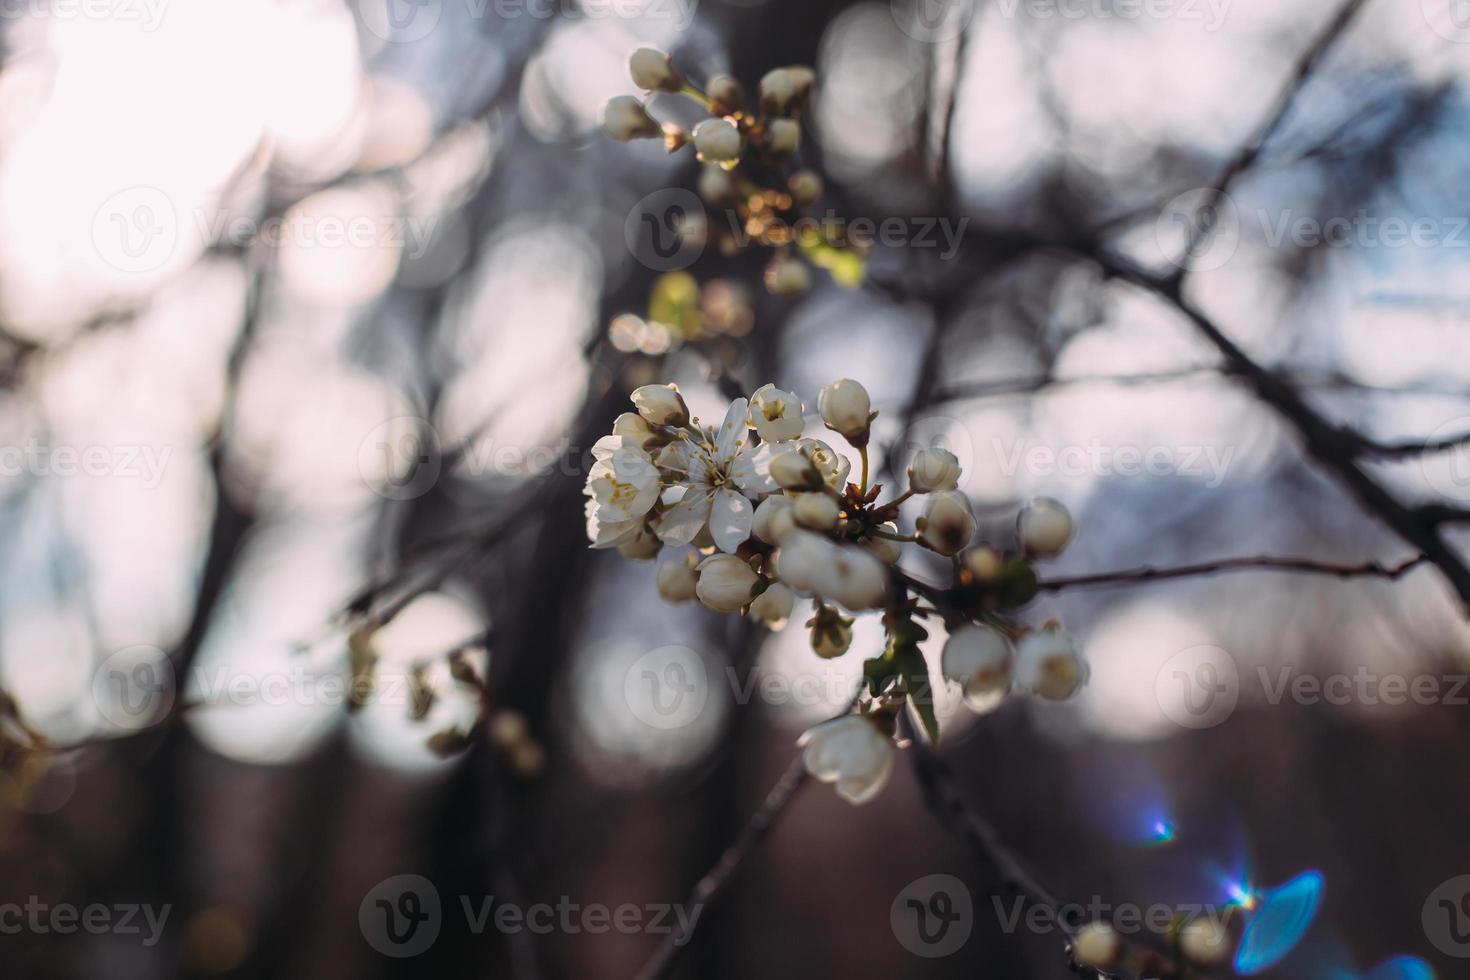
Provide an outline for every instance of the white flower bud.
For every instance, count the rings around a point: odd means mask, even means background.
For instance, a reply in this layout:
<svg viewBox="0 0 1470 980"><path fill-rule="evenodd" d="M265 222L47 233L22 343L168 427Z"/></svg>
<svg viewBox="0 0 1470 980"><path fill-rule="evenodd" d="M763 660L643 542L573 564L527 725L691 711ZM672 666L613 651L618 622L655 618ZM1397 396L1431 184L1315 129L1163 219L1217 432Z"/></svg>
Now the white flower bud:
<svg viewBox="0 0 1470 980"><path fill-rule="evenodd" d="M1181 928L1179 935L1180 951L1187 960L1199 966L1214 966L1223 962L1231 953L1232 943L1228 932L1222 923L1212 916L1206 915L1192 919Z"/></svg>
<svg viewBox="0 0 1470 980"><path fill-rule="evenodd" d="M825 442L815 439L801 439L799 444L812 461L823 480L830 488L841 491L851 469L851 462L844 456L837 453Z"/></svg>
<svg viewBox="0 0 1470 980"><path fill-rule="evenodd" d="M723 118L710 118L700 122L693 131L693 141L701 159L707 162L719 163L737 159L741 154L743 139L739 130L734 124Z"/></svg>
<svg viewBox="0 0 1470 980"><path fill-rule="evenodd" d="M821 198L823 191L823 183L819 175L809 169L793 174L788 182L788 187L794 199L797 203L809 205L815 203Z"/></svg>
<svg viewBox="0 0 1470 980"><path fill-rule="evenodd" d="M867 444L871 417L871 401L865 388L859 383L851 379L841 379L826 386L819 395L818 408L827 427L841 434L857 448Z"/></svg>
<svg viewBox="0 0 1470 980"><path fill-rule="evenodd" d="M676 558L659 562L656 571L656 582L658 594L666 601L677 603L696 599L697 576L686 555Z"/></svg>
<svg viewBox="0 0 1470 980"><path fill-rule="evenodd" d="M682 86L682 80L672 67L670 55L656 48L644 47L636 50L630 55L628 64L630 76L637 87L646 90L659 90L676 93Z"/></svg>
<svg viewBox="0 0 1470 980"><path fill-rule="evenodd" d="M768 292L777 296L795 295L805 292L810 288L810 274L805 264L800 260L788 257L777 257L765 268L764 279Z"/></svg>
<svg viewBox="0 0 1470 980"><path fill-rule="evenodd" d="M762 106L768 113L781 114L785 112L796 96L797 88L797 80L793 78L788 69L780 68L768 72L760 81L759 89Z"/></svg>
<svg viewBox="0 0 1470 980"><path fill-rule="evenodd" d="M828 577L827 596L854 612L881 607L886 601L889 585L889 574L887 566L865 550L854 546L845 545L836 547Z"/></svg>
<svg viewBox="0 0 1470 980"><path fill-rule="evenodd" d="M971 512L967 498L958 493L943 493L930 496L924 516L917 521L920 541L928 548L942 555L953 556L968 545L976 530L976 522Z"/></svg>
<svg viewBox="0 0 1470 980"><path fill-rule="evenodd" d="M966 624L956 628L948 637L941 656L941 673L945 679L956 683L961 687L967 705L977 712L987 712L999 706L1011 687L1012 649L1007 637L988 625Z"/></svg>
<svg viewBox="0 0 1470 980"><path fill-rule="evenodd" d="M959 460L952 452L938 448L925 448L916 453L908 471L910 488L919 493L946 492L956 490L961 472Z"/></svg>
<svg viewBox="0 0 1470 980"><path fill-rule="evenodd" d="M701 197L709 203L720 204L728 201L735 196L735 185L728 172L716 165L707 165L702 168L698 181L698 189Z"/></svg>
<svg viewBox="0 0 1470 980"><path fill-rule="evenodd" d="M675 229L682 243L691 246L702 246L706 243L708 235L708 224L706 216L702 213L686 212L678 219Z"/></svg>
<svg viewBox="0 0 1470 980"><path fill-rule="evenodd" d="M791 511L791 500L783 494L776 494L766 498L756 508L753 516L752 533L758 540L770 545L778 545L785 536L795 529L795 523Z"/></svg>
<svg viewBox="0 0 1470 980"><path fill-rule="evenodd" d="M1085 685L1089 674L1089 666L1078 653L1070 637L1060 630L1045 629L1030 634L1016 646L1014 662L1014 686L1046 700L1061 701L1071 698Z"/></svg>
<svg viewBox="0 0 1470 980"><path fill-rule="evenodd" d="M1004 564L1002 557L995 549L987 545L983 545L967 552L964 559L966 566L977 582L983 584L991 584L999 580L1003 572Z"/></svg>
<svg viewBox="0 0 1470 980"><path fill-rule="evenodd" d="M772 152L782 154L794 152L799 146L801 134L801 127L799 123L793 120L785 119L775 119L770 122L767 131L769 148Z"/></svg>
<svg viewBox="0 0 1470 980"><path fill-rule="evenodd" d="M811 67L803 65L788 66L786 70L794 88L794 98L799 101L804 100L808 95L815 81L815 72Z"/></svg>
<svg viewBox="0 0 1470 980"><path fill-rule="evenodd" d="M750 401L750 422L765 442L773 443L792 440L800 437L804 424L801 401L794 393L782 391L773 384L765 384L753 394Z"/></svg>
<svg viewBox="0 0 1470 980"><path fill-rule="evenodd" d="M775 581L751 603L749 610L751 617L763 623L773 630L780 630L789 619L794 608L795 596L787 586Z"/></svg>
<svg viewBox="0 0 1470 980"><path fill-rule="evenodd" d="M712 114L719 116L728 115L744 107L744 91L737 79L727 74L717 74L710 77L706 85L706 95L710 98Z"/></svg>
<svg viewBox="0 0 1470 980"><path fill-rule="evenodd" d="M802 735L799 744L804 746L803 763L809 774L822 782L835 784L837 793L852 804L862 804L874 798L887 781L892 770L896 751L891 739L868 718L860 715L847 715L816 726Z"/></svg>
<svg viewBox="0 0 1470 980"><path fill-rule="evenodd" d="M874 536L865 539L861 542L861 546L880 560L889 565L895 564L902 558L902 543L888 538ZM898 533L897 526L891 522L887 522L880 527L884 530L894 534Z"/></svg>
<svg viewBox="0 0 1470 980"><path fill-rule="evenodd" d="M770 475L783 489L795 491L819 489L823 483L823 476L814 461L810 459L800 444L790 444L788 448L778 451L772 458L770 464Z"/></svg>
<svg viewBox="0 0 1470 980"><path fill-rule="evenodd" d="M627 439L646 451L652 446L658 444L662 439L661 435L653 430L642 416L636 413L624 413L616 417L613 428L613 435Z"/></svg>
<svg viewBox="0 0 1470 980"><path fill-rule="evenodd" d="M779 578L796 591L805 595L824 594L830 582L830 572L836 547L830 540L808 531L794 530L785 536L775 557L775 567Z"/></svg>
<svg viewBox="0 0 1470 980"><path fill-rule="evenodd" d="M794 519L799 524L818 531L829 531L836 526L839 515L838 503L826 494L813 492L796 494L792 506Z"/></svg>
<svg viewBox="0 0 1470 980"><path fill-rule="evenodd" d="M1051 498L1036 498L1020 512L1018 519L1018 532L1023 549L1031 556L1043 558L1056 556L1064 550L1074 531L1073 519L1065 506Z"/></svg>
<svg viewBox="0 0 1470 980"><path fill-rule="evenodd" d="M1112 926L1105 922L1095 921L1088 923L1078 931L1074 944L1074 954L1078 964L1100 970L1104 970L1116 963L1121 950L1121 939Z"/></svg>
<svg viewBox="0 0 1470 980"><path fill-rule="evenodd" d="M636 138L651 138L662 134L662 128L649 114L641 102L636 97L624 95L609 99L604 108L603 121L603 128L612 137L622 142L627 142Z"/></svg>
<svg viewBox="0 0 1470 980"><path fill-rule="evenodd" d="M680 427L689 424L689 410L676 386L671 385L655 384L640 387L632 392L631 398L640 415L651 425Z"/></svg>
<svg viewBox="0 0 1470 980"><path fill-rule="evenodd" d="M746 561L734 555L718 554L704 560L699 566L696 593L700 601L714 612L727 613L739 611L751 602L753 591L760 578Z"/></svg>
<svg viewBox="0 0 1470 980"><path fill-rule="evenodd" d="M846 653L851 646L852 636L850 624L843 621L813 627L811 638L814 653L821 659L834 659Z"/></svg>

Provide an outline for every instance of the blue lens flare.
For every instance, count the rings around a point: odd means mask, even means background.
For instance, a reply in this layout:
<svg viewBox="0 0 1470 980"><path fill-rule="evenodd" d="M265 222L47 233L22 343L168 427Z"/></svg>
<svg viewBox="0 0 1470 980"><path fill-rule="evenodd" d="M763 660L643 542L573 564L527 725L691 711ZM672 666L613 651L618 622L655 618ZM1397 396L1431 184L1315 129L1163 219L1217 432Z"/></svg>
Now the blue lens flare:
<svg viewBox="0 0 1470 980"><path fill-rule="evenodd" d="M1311 926L1319 906L1325 882L1323 875L1316 871L1307 871L1276 888L1253 894L1257 907L1247 924L1235 957L1235 969L1240 975L1251 976L1263 972L1278 963L1296 947Z"/></svg>
<svg viewBox="0 0 1470 980"><path fill-rule="evenodd" d="M1436 974L1432 967L1418 956L1400 955L1381 963L1367 974L1364 980L1435 980Z"/></svg>

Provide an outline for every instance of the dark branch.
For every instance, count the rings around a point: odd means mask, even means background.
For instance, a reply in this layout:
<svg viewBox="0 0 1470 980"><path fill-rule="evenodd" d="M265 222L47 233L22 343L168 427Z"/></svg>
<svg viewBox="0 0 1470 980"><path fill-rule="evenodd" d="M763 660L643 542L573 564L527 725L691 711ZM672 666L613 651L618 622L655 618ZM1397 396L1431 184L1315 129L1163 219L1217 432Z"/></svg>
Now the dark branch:
<svg viewBox="0 0 1470 980"><path fill-rule="evenodd" d="M1263 570L1321 575L1342 578L1377 578L1393 581L1400 579L1414 569L1429 562L1428 557L1422 554L1393 565L1386 565L1375 561L1356 564L1335 564L1303 559L1265 556L1238 558L1166 568L1147 568L1045 580L1038 586L1044 591L1060 591L1071 588L1119 585L1193 577L1242 570Z"/></svg>

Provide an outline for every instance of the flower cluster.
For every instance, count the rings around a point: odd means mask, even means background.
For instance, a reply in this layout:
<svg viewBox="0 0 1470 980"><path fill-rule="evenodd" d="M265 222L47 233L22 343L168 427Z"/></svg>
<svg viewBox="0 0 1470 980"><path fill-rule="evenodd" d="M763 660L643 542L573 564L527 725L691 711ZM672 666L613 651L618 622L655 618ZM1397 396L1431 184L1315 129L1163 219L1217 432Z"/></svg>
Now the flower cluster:
<svg viewBox="0 0 1470 980"><path fill-rule="evenodd" d="M627 558L657 561L657 590L670 602L697 601L718 613L743 613L777 630L786 625L800 599L812 602L813 614L806 622L813 651L825 659L844 655L851 645L854 615L881 610L888 638L886 650L864 664L866 685L859 713L816 727L803 737L810 771L854 803L870 799L886 779L895 742L897 716L907 704L932 739L939 733L920 641L929 635L919 621L938 618L948 631L940 671L975 711L993 710L1012 690L1055 702L1072 697L1086 682L1088 670L1069 637L1052 623L1033 631L1007 615L1032 599L1038 588L1032 561L1060 554L1074 532L1072 518L1059 502L1041 499L1023 509L1018 518L1019 551L1009 553L973 543L977 523L959 486L960 461L946 450L931 447L916 454L907 472L907 491L881 504L882 486L869 484L869 428L877 415L862 384L845 378L823 388L817 406L823 424L855 449L863 465L856 481L850 481L852 462L827 442L806 434L805 410L797 395L768 384L731 404L717 428L700 424L674 385L647 385L632 392L635 411L617 417L612 434L598 441L586 485L588 533L593 548L616 548ZM900 569L905 544L950 558L952 583L932 586ZM900 505L916 495L926 499L912 534L899 530Z"/></svg>
<svg viewBox="0 0 1470 980"><path fill-rule="evenodd" d="M726 73L710 76L701 90L676 70L668 53L651 48L639 48L629 57L629 77L644 92L682 95L696 102L709 115L689 130L675 123L655 121L644 101L634 96L614 96L604 107L604 130L620 141L662 137L670 153L691 146L703 166L698 183L699 194L712 206L730 210L732 221L710 223L704 214L685 214L677 229L683 240L703 246L712 240L727 256L754 245L776 250L763 275L768 291L778 296L805 292L811 284L810 265L826 269L837 283L854 287L863 281L869 244L848 233L846 225L832 216L820 222L801 213L821 201L825 189L820 175L796 163L803 139L802 115L816 81L815 73L806 65L771 69L759 82L757 99L751 105L740 82Z"/></svg>

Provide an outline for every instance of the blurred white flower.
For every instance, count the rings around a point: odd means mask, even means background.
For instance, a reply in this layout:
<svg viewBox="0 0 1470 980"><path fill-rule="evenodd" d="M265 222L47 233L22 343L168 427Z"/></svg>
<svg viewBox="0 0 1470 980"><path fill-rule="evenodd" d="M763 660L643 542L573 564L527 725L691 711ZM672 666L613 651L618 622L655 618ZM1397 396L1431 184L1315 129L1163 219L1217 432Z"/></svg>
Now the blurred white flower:
<svg viewBox="0 0 1470 980"><path fill-rule="evenodd" d="M802 735L799 744L804 746L803 763L809 774L822 782L835 784L837 794L854 804L866 803L877 795L891 774L896 750L891 739L865 716L849 715L816 726Z"/></svg>
<svg viewBox="0 0 1470 980"><path fill-rule="evenodd" d="M709 118L700 122L693 131L693 141L700 158L707 162L725 162L737 159L741 154L743 138L738 128L730 122L722 118Z"/></svg>
<svg viewBox="0 0 1470 980"><path fill-rule="evenodd" d="M764 276L767 289L772 295L783 296L797 295L805 292L810 288L811 276L805 263L798 259L785 256L777 256L766 268Z"/></svg>
<svg viewBox="0 0 1470 980"><path fill-rule="evenodd" d="M770 122L767 131L769 139L769 147L772 152L782 154L794 152L799 146L801 134L801 127L799 123L793 120L785 119L775 119Z"/></svg>
<svg viewBox="0 0 1470 980"><path fill-rule="evenodd" d="M799 593L810 596L828 591L831 567L834 560L837 546L826 538L808 531L795 530L785 536L775 557L775 566L779 578Z"/></svg>
<svg viewBox="0 0 1470 980"><path fill-rule="evenodd" d="M864 538L859 545L880 560L889 565L895 564L902 558L902 542L884 537L875 536ZM898 534L898 528L893 522L887 522L881 525L881 529L891 534Z"/></svg>
<svg viewBox="0 0 1470 980"><path fill-rule="evenodd" d="M1090 669L1067 634L1057 629L1044 629L1028 635L1016 646L1014 660L1014 684L1016 689L1026 691L1046 700L1060 701L1070 699L1086 684Z"/></svg>
<svg viewBox="0 0 1470 980"><path fill-rule="evenodd" d="M1065 506L1051 498L1038 498L1026 506L1020 513L1018 519L1018 532L1022 546L1029 556L1044 558L1056 556L1064 550L1074 531L1073 519Z"/></svg>
<svg viewBox="0 0 1470 980"><path fill-rule="evenodd" d="M773 494L761 502L756 508L753 520L752 533L757 539L767 544L776 545L796 527L792 511L791 499L783 494Z"/></svg>
<svg viewBox="0 0 1470 980"><path fill-rule="evenodd" d="M1074 955L1079 964L1099 970L1103 970L1114 965L1118 958L1121 947L1121 940L1115 929L1106 922L1094 921L1086 924L1078 932L1074 942Z"/></svg>
<svg viewBox="0 0 1470 980"><path fill-rule="evenodd" d="M780 630L789 619L794 608L795 596L787 586L779 582L772 582L750 605L749 612L751 617L763 623L773 630Z"/></svg>
<svg viewBox="0 0 1470 980"><path fill-rule="evenodd" d="M920 541L927 547L941 555L952 556L968 545L976 530L976 523L966 497L958 493L942 493L930 497L924 515L917 523Z"/></svg>
<svg viewBox="0 0 1470 980"><path fill-rule="evenodd" d="M662 437L652 429L648 422L638 413L621 413L614 422L613 435L622 437L636 444L646 451L656 444L660 443Z"/></svg>
<svg viewBox="0 0 1470 980"><path fill-rule="evenodd" d="M792 512L796 522L805 527L820 531L829 531L835 528L840 512L837 502L825 493L797 493L793 498Z"/></svg>
<svg viewBox="0 0 1470 980"><path fill-rule="evenodd" d="M956 683L961 687L967 704L974 710L981 712L992 710L1002 702L1011 687L1012 651L1010 642L1001 632L987 625L966 624L956 628L948 637L941 656L941 673L945 679Z"/></svg>
<svg viewBox="0 0 1470 980"><path fill-rule="evenodd" d="M867 551L854 545L840 545L835 547L831 566L827 573L826 597L831 598L853 612L878 608L884 604L888 595L889 573L886 565Z"/></svg>
<svg viewBox="0 0 1470 980"><path fill-rule="evenodd" d="M658 122L651 117L641 102L636 97L624 95L609 99L604 108L603 121L603 128L610 136L622 142L627 142L639 138L649 138L661 135L662 130Z"/></svg>
<svg viewBox="0 0 1470 980"><path fill-rule="evenodd" d="M743 560L730 554L717 554L706 559L699 565L696 593L700 601L713 611L723 613L737 612L752 601L752 593L759 580L759 575Z"/></svg>
<svg viewBox="0 0 1470 980"><path fill-rule="evenodd" d="M649 47L643 47L634 51L629 58L629 73L635 85L642 89L651 91L658 90L676 92L682 87L682 80L672 67L670 56L661 50Z"/></svg>
<svg viewBox="0 0 1470 980"><path fill-rule="evenodd" d="M669 557L658 564L656 571L656 586L660 597L667 601L676 603L690 601L696 598L697 575L691 561L691 555L686 553L677 557Z"/></svg>
<svg viewBox="0 0 1470 980"><path fill-rule="evenodd" d="M1184 957L1193 964L1207 967L1220 964L1230 955L1232 943L1228 932L1220 921L1213 916L1205 915L1193 919L1184 925L1179 934L1179 948Z"/></svg>

